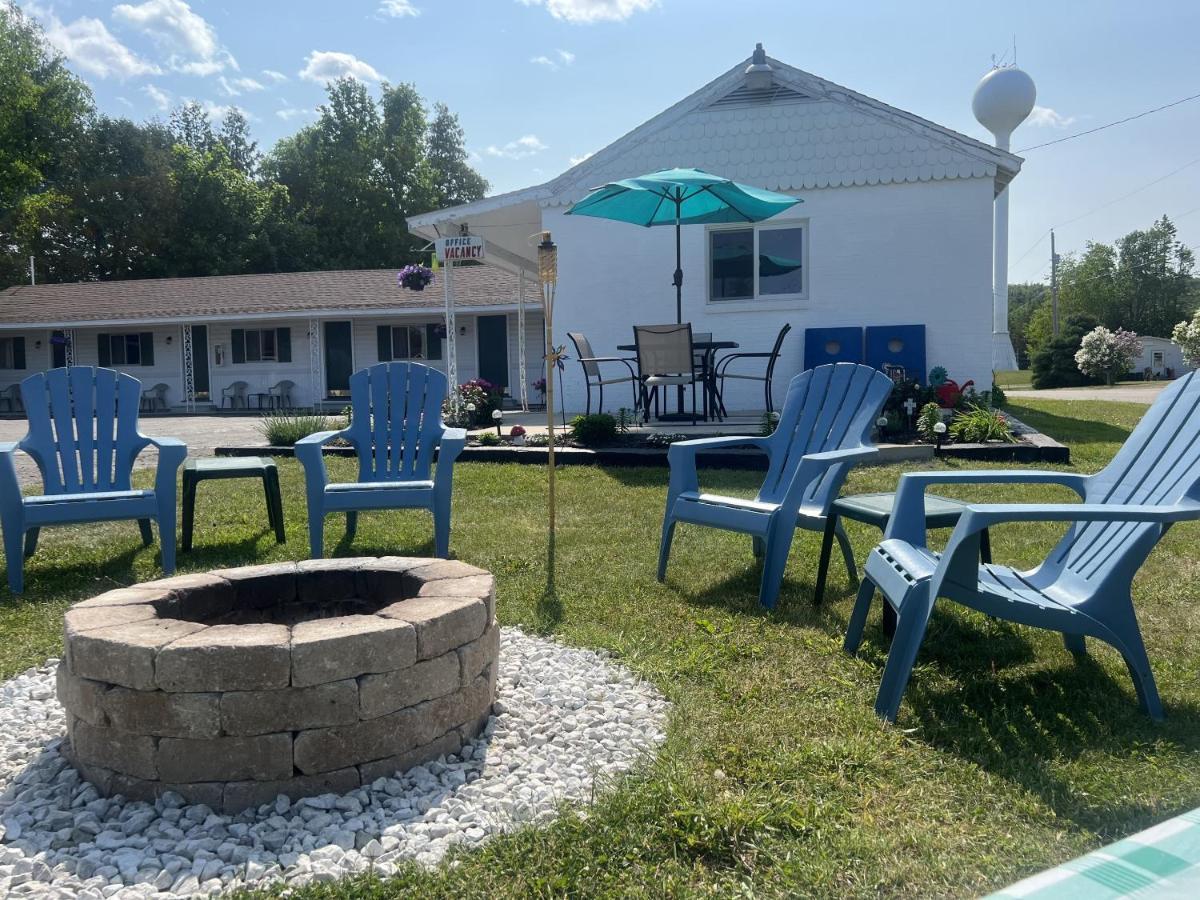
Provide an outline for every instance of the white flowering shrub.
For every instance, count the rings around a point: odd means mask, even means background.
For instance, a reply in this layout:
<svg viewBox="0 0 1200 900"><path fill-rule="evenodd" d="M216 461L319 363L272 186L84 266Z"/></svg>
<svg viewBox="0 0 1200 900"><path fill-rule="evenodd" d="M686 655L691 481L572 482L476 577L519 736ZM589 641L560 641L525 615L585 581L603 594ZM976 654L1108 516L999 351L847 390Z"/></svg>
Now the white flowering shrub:
<svg viewBox="0 0 1200 900"><path fill-rule="evenodd" d="M1182 348L1183 354L1188 363L1193 366L1200 366L1200 311L1199 309L1190 322L1185 320L1177 324L1172 333L1172 340Z"/></svg>
<svg viewBox="0 0 1200 900"><path fill-rule="evenodd" d="M1136 333L1119 328L1114 332L1103 326L1098 326L1082 338L1080 348L1075 355L1076 365L1084 375L1103 378L1107 384L1113 385L1118 377L1130 371L1134 360L1142 351L1141 343Z"/></svg>

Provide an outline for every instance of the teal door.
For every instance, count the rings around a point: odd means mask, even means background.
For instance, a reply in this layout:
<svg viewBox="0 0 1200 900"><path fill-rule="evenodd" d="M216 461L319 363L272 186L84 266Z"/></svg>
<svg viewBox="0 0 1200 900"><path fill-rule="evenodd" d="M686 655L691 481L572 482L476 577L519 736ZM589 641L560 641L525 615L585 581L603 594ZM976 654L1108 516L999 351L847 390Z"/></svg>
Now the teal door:
<svg viewBox="0 0 1200 900"><path fill-rule="evenodd" d="M350 377L353 371L352 328L350 321L330 321L324 323L324 347L326 390L326 395L329 399L348 397Z"/></svg>
<svg viewBox="0 0 1200 900"><path fill-rule="evenodd" d="M477 317L478 347L478 367L479 377L500 387L507 393L509 376L507 315L491 315Z"/></svg>

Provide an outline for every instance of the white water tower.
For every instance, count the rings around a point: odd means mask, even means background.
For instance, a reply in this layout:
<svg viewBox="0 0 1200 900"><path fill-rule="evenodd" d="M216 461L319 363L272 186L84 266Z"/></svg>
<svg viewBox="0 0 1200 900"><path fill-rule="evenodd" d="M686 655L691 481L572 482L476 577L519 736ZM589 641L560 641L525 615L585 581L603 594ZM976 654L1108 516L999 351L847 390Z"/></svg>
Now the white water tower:
<svg viewBox="0 0 1200 900"><path fill-rule="evenodd" d="M1036 100L1036 88L1030 76L1015 66L994 68L982 78L975 90L972 107L976 119L993 134L997 149L1009 151L1011 134L1030 115ZM1008 219L1009 191L1007 186L996 197L994 203L993 316L993 339L992 366L994 370L1016 369L1016 360L1008 330Z"/></svg>

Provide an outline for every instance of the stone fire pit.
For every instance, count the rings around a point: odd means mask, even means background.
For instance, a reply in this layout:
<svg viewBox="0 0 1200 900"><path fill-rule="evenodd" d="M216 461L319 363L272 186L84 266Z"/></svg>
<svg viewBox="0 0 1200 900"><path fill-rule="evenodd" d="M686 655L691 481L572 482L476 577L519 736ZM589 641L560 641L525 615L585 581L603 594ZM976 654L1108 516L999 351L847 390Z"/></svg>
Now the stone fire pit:
<svg viewBox="0 0 1200 900"><path fill-rule="evenodd" d="M487 571L445 560L388 557L323 560L240 568L170 578L109 592L74 605L65 616L65 657L58 670L57 696L67 712L68 758L101 793L151 801L168 791L232 814L284 794L292 798L348 791L458 749L486 726L495 694L499 633L494 618L494 580Z"/></svg>

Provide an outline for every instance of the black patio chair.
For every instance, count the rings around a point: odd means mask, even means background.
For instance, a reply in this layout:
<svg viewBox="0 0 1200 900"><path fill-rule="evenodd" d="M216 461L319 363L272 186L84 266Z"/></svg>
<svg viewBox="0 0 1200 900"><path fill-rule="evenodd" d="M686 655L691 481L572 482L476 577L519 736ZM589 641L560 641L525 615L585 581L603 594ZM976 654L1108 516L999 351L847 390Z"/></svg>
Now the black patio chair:
<svg viewBox="0 0 1200 900"><path fill-rule="evenodd" d="M792 327L789 323L785 323L778 333L772 350L768 352L736 352L722 357L714 366L714 380L717 384L717 405L720 415L727 415L723 399L725 379L760 381L764 383L765 406L767 413L773 412L772 382L774 370L785 338ZM746 359L767 359L765 374L728 373L729 364Z"/></svg>
<svg viewBox="0 0 1200 900"><path fill-rule="evenodd" d="M638 379L633 367L635 359L623 357L599 357L595 355L589 341L584 334L568 332L568 335L575 347L577 358L584 370L586 394L586 414L590 414L591 393L594 386L598 389L598 411L603 413L603 387L609 385L629 383L632 389L635 410L639 407L638 388ZM628 376L623 375L615 378L604 378L600 368L600 363L622 363L628 371Z"/></svg>

